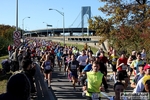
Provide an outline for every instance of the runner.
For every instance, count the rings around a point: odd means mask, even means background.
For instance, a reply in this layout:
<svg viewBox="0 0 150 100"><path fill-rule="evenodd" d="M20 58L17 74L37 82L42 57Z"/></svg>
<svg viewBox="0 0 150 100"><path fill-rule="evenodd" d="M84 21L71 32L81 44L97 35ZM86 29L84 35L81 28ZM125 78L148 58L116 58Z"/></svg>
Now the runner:
<svg viewBox="0 0 150 100"><path fill-rule="evenodd" d="M51 79L52 73L52 69L51 65L52 67L51 62L49 58L49 55L46 55L46 58L44 62L42 63L41 68L44 70L45 80L48 81L48 87L52 86L51 85Z"/></svg>
<svg viewBox="0 0 150 100"><path fill-rule="evenodd" d="M62 57L63 53L61 48L59 48L57 53L56 54L58 64L59 68L59 71L61 71L62 63Z"/></svg>
<svg viewBox="0 0 150 100"><path fill-rule="evenodd" d="M143 77L145 73L144 72L144 65L140 65L138 66L139 72L135 77L131 83L131 87L134 88L135 88L139 80Z"/></svg>
<svg viewBox="0 0 150 100"><path fill-rule="evenodd" d="M136 52L137 51L133 50L127 61L128 67L128 71L130 71L130 73L129 78L132 74L133 70L134 69L130 67L131 64L133 60L136 60Z"/></svg>
<svg viewBox="0 0 150 100"><path fill-rule="evenodd" d="M138 74L139 72L139 68L138 70L139 65L144 65L144 62L141 58L141 53L140 52L136 54L138 55L136 57L137 59L132 61L132 62L130 66L133 70L134 71L134 75ZM130 74L129 78L131 76L131 72Z"/></svg>
<svg viewBox="0 0 150 100"><path fill-rule="evenodd" d="M85 86L85 81L87 77L86 74L86 72L88 72L92 70L92 65L95 60L95 58L91 58L90 60L89 58L89 62L85 67L82 72L82 76L81 80L82 86Z"/></svg>
<svg viewBox="0 0 150 100"><path fill-rule="evenodd" d="M86 95L87 100L100 100L101 99L100 94L102 82L103 74L100 72L99 71L100 66L99 65L95 60L92 65L92 71L88 72L87 73L87 86L84 86L83 91L87 90Z"/></svg>
<svg viewBox="0 0 150 100"><path fill-rule="evenodd" d="M118 57L115 50L113 50L111 55L110 56L110 60L112 67L113 74L113 78L115 83L117 82L116 77L116 71L117 73L116 65Z"/></svg>
<svg viewBox="0 0 150 100"><path fill-rule="evenodd" d="M71 55L71 59L72 59L69 63L68 69L71 73L72 82L74 90L75 91L76 91L75 84L76 82L77 84L78 78L77 70L79 66L79 62L75 59L75 55Z"/></svg>
<svg viewBox="0 0 150 100"><path fill-rule="evenodd" d="M127 58L125 57L125 53L124 50L121 54L120 58L118 58L116 66L117 72L117 81L118 79L121 83L123 79L124 81L125 79L125 88L127 88L129 80L128 75L126 70L127 68Z"/></svg>
<svg viewBox="0 0 150 100"><path fill-rule="evenodd" d="M79 79L78 85L80 85L80 78L82 74L82 71L85 67L87 63L86 62L86 58L87 60L88 56L86 56L85 52L86 54L85 50L82 50L82 54L79 56L78 56L77 60L79 63L79 75L78 79Z"/></svg>
<svg viewBox="0 0 150 100"><path fill-rule="evenodd" d="M135 89L134 89L133 93L135 93L142 92L144 89L145 82L150 79L150 64L146 64L144 67L145 74L138 82Z"/></svg>
<svg viewBox="0 0 150 100"><path fill-rule="evenodd" d="M127 100L127 98L122 99L120 96L121 96L120 93L122 92L123 94L124 90L124 84L120 82L117 82L114 84L114 88L115 96L112 97L108 100Z"/></svg>
<svg viewBox="0 0 150 100"><path fill-rule="evenodd" d="M66 48L62 56L63 57L64 65L64 75L66 76L67 75L66 70L68 63L66 58L68 57L68 52Z"/></svg>

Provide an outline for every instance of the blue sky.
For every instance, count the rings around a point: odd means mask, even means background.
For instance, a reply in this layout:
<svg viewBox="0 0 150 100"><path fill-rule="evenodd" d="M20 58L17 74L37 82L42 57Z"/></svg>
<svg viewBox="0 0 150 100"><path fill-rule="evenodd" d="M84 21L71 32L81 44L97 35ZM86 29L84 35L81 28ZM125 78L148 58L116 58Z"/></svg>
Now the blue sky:
<svg viewBox="0 0 150 100"><path fill-rule="evenodd" d="M24 29L29 30L41 29L45 29L46 27L46 23L48 24L53 26L53 28L62 28L63 26L63 18L61 14L54 10L49 10L49 8L57 9L58 10L65 13L65 27L81 27L81 7L86 6L91 6L91 16L102 16L104 19L105 15L97 9L102 6L104 5L98 0L18 0L18 23L18 27L22 28L22 24L23 24L22 20L24 19ZM0 13L1 11L0 18L0 24L15 26L16 26L16 2L17 0L1 0L0 3ZM88 18L88 17L86 14L84 17L84 22L85 22L84 26L87 27L88 23L87 24ZM30 17L31 18L26 18L26 17ZM75 20L76 18L76 22ZM44 21L45 23L43 23Z"/></svg>

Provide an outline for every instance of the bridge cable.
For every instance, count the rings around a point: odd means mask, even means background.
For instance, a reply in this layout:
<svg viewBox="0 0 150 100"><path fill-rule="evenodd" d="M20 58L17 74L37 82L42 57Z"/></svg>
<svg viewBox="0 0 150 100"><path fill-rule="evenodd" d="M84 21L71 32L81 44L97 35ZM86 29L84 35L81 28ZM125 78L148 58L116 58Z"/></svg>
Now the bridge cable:
<svg viewBox="0 0 150 100"><path fill-rule="evenodd" d="M81 12L79 12L78 16L76 18L73 22L69 27L69 28L75 23L79 16L80 16Z"/></svg>

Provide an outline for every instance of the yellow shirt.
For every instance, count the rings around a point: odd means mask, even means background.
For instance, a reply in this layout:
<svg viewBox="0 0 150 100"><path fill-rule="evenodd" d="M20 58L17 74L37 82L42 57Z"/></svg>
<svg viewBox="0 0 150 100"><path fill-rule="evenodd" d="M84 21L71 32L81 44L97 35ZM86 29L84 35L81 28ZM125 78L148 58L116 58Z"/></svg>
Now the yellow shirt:
<svg viewBox="0 0 150 100"><path fill-rule="evenodd" d="M92 72L87 72L87 77L88 83L86 96L92 96L92 93L100 93L100 90L99 89L102 83L103 74L100 72L96 72L90 71Z"/></svg>
<svg viewBox="0 0 150 100"><path fill-rule="evenodd" d="M113 65L116 65L118 57L118 56L113 54L110 56L110 60L111 60Z"/></svg>

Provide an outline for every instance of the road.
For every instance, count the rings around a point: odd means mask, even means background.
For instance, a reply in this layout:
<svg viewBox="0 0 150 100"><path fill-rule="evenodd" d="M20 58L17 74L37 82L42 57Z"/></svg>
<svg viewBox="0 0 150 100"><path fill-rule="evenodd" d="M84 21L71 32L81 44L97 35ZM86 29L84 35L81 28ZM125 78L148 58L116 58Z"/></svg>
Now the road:
<svg viewBox="0 0 150 100"><path fill-rule="evenodd" d="M61 71L58 71L58 67L56 66L54 69L54 71L52 75L53 78L52 79L51 88L57 99L58 100L86 100L84 96L83 98L82 95L81 86L78 86L76 83L77 87L77 91L74 92L73 89L71 81L70 83L66 76L65 77L63 71L59 72ZM108 85L109 89L108 87L109 92L107 93L103 92L102 100L108 100L107 97L104 96L114 96L114 92L113 88L114 82L111 80L109 80L108 83L109 87ZM108 73L109 71L108 75L109 77L112 73L112 71L110 67L108 67ZM127 92L131 92L132 90L133 89L129 87L131 86L129 86L126 91Z"/></svg>
<svg viewBox="0 0 150 100"><path fill-rule="evenodd" d="M59 71L58 68L57 64L55 61L56 65L54 68L54 72L52 74L52 79L51 88L49 88L48 89L47 84L48 83L44 82L44 76L40 71L40 67L38 63L39 62L35 62L37 63L37 67L36 71L35 80L37 92L37 98L33 100L86 100L86 98L84 97L82 97L82 93L81 88L83 87L77 85L77 91L74 92L73 89L71 81L70 83L67 77L65 76L63 71ZM107 98L110 96L114 96L115 94L113 88L114 83L113 80L110 80L110 76L112 75L112 69L109 67L107 68L108 72L108 88L109 92L108 93L102 92L103 93L102 98L102 100L108 100ZM133 89L129 86L126 91L127 92L132 92ZM133 77L132 75L131 80Z"/></svg>

